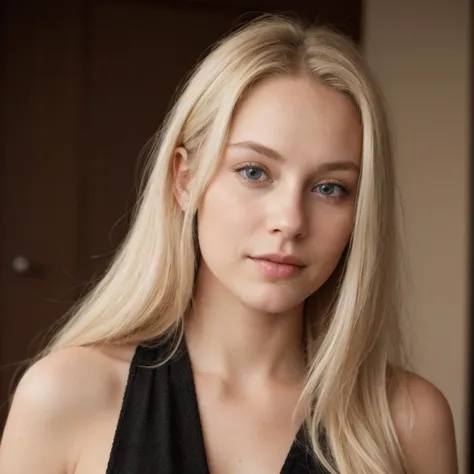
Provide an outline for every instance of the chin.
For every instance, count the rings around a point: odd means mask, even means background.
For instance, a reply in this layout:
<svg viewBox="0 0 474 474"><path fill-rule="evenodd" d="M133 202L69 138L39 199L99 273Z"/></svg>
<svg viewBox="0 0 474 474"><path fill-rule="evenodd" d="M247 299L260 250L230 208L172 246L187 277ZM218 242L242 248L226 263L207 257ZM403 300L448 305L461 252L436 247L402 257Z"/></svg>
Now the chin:
<svg viewBox="0 0 474 474"><path fill-rule="evenodd" d="M304 303L304 298L298 296L294 294L287 294L290 292L282 290L282 288L275 287L276 288L266 289L259 291L254 287L252 291L245 292L245 296L241 295L240 299L245 305L255 311L270 314L280 314L294 310L299 307Z"/></svg>

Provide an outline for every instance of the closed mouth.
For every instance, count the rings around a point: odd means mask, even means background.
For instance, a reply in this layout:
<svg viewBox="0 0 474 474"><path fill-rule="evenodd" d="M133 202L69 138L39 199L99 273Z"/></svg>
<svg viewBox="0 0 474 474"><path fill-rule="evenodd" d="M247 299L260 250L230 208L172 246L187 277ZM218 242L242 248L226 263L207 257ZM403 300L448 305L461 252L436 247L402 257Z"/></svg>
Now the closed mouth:
<svg viewBox="0 0 474 474"><path fill-rule="evenodd" d="M255 260L264 260L278 264L291 265L297 267L302 268L306 266L299 258L293 255L285 254L267 254L263 255L251 257L249 257Z"/></svg>

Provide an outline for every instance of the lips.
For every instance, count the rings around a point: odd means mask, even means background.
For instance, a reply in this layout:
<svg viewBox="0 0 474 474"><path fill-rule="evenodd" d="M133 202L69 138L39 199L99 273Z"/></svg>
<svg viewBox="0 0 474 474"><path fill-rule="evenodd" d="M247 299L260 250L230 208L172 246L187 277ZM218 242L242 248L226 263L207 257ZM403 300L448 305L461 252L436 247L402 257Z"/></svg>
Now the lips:
<svg viewBox="0 0 474 474"><path fill-rule="evenodd" d="M293 255L287 254L265 254L257 256L251 258L255 260L263 260L271 262L278 264L285 264L303 268L305 265L302 260L297 257Z"/></svg>
<svg viewBox="0 0 474 474"><path fill-rule="evenodd" d="M266 278L270 278L272 280L286 279L287 278L293 277L299 274L305 266L303 262L297 257L292 255L274 254L268 254L264 255L260 255L255 257L251 257L251 259L257 266Z"/></svg>

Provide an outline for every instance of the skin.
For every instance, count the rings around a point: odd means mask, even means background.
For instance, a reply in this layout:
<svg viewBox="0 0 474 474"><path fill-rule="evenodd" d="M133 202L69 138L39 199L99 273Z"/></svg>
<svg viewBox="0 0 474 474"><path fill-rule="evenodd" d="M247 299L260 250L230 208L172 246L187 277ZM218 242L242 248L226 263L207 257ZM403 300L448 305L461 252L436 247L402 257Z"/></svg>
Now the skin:
<svg viewBox="0 0 474 474"><path fill-rule="evenodd" d="M306 77L281 77L265 81L252 89L236 112L225 151L198 211L198 229L202 260L198 276L194 310L187 320L186 338L192 363L209 465L213 474L278 473L302 419L301 412L293 419L292 414L302 387L304 372L302 348L302 306L306 297L318 290L332 273L348 241L352 226L361 147L361 132L356 110L344 96ZM23 378L16 393L0 448L0 473L97 474L105 472L134 347L106 348L71 348L53 353L35 364ZM415 416L413 430L409 428L405 392L396 390L390 400L394 422L410 467L414 474L448 474L457 472L452 416L444 396L428 381L406 372L406 380ZM270 277L255 258L268 252L296 255L305 266L288 278ZM176 150L174 163L176 199L184 210L188 202L189 157L182 147Z"/></svg>

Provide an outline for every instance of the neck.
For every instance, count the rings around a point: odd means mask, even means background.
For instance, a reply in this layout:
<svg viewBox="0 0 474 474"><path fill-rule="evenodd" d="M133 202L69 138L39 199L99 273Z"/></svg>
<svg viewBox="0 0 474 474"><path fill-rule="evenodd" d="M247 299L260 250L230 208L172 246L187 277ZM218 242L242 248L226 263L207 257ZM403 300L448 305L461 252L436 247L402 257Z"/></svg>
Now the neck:
<svg viewBox="0 0 474 474"><path fill-rule="evenodd" d="M305 368L303 340L303 307L296 308L283 313L275 314L264 313L248 307L228 291L206 270L201 269L198 278L193 307L186 322L186 338L189 351L196 371L215 374L225 378L248 380L252 378L273 378L285 381L294 381L303 379Z"/></svg>

